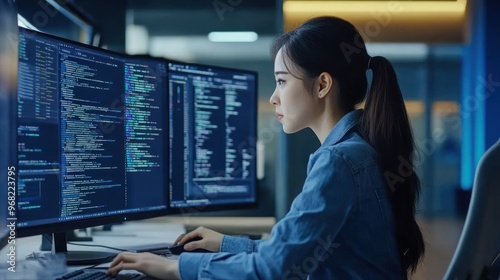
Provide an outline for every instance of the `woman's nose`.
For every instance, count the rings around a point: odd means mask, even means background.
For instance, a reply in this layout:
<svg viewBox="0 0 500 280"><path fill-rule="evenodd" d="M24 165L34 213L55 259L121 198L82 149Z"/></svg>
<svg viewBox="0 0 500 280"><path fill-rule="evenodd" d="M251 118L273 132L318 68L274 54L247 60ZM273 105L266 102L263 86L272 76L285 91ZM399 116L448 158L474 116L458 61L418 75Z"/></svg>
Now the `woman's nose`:
<svg viewBox="0 0 500 280"><path fill-rule="evenodd" d="M276 91L274 91L270 98L269 102L273 105L278 105L278 99L276 95Z"/></svg>

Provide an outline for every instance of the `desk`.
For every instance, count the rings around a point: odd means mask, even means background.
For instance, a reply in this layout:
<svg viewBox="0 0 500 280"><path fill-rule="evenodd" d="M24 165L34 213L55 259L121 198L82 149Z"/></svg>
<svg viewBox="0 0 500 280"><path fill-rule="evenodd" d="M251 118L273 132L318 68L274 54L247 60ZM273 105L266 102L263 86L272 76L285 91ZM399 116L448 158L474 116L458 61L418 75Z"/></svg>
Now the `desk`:
<svg viewBox="0 0 500 280"><path fill-rule="evenodd" d="M137 246L143 246L160 243L172 243L180 234L185 233L186 228L191 229L202 226L227 234L266 234L270 232L272 227L275 223L274 217L221 217L165 216L162 217L139 221L132 221L112 226L111 232L94 231L92 242L77 242L77 243L93 245L102 245L119 248L127 249L131 249ZM42 237L39 235L36 236L19 238L16 239L16 265L23 262L30 263L24 259L28 254L39 251ZM0 280L15 280L48 279L43 276L39 277L35 276L27 278L19 273L4 272L5 265L8 258L7 254L9 245L0 250ZM68 251L93 251L118 252L107 248L83 246L68 244ZM60 268L64 273L82 268L87 266L75 266L65 267Z"/></svg>
<svg viewBox="0 0 500 280"><path fill-rule="evenodd" d="M172 243L181 234L185 232L184 224L175 223L168 223L157 221L143 220L145 221L133 221L113 226L111 232L102 233L96 232L92 242L75 242L80 244L97 245L103 245L116 248L131 249L137 246L143 246L160 243ZM12 280L17 279L21 280L42 279L46 280L49 277L54 278L65 273L86 267L88 266L74 266L68 267L56 261L50 264L50 269L55 271L48 275L47 269L35 260L25 260L25 257L33 252L39 252L42 237L39 235L29 237L17 238L15 244L15 254L16 272L11 272L7 271L8 265L8 255L10 245L8 245L0 251L0 280ZM118 252L118 251L106 248L99 247L81 246L68 244L68 251L91 251Z"/></svg>
<svg viewBox="0 0 500 280"><path fill-rule="evenodd" d="M98 245L102 245L119 248L125 248L135 246L140 246L155 243L172 243L181 234L185 232L184 225L177 223L168 223L146 220L144 221L133 221L112 226L112 231L108 232L102 232L96 231L91 242L74 242L81 244ZM16 255L18 259L22 259L27 255L35 251L39 251L42 238L39 234L38 236L25 237L16 239ZM83 246L68 244L68 250L83 251L101 251L114 252L113 250L104 248ZM0 262L5 262L7 258L8 245L0 251Z"/></svg>

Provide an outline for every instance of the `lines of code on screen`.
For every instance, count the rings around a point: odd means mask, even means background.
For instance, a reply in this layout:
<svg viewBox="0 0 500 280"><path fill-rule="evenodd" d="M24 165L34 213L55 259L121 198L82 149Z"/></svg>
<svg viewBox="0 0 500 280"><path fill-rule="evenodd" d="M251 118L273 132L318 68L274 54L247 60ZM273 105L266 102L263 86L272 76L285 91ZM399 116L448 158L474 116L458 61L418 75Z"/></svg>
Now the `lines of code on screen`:
<svg viewBox="0 0 500 280"><path fill-rule="evenodd" d="M18 226L24 225L27 216L31 220L46 221L58 215L58 203L49 203L52 197L58 197L58 189L60 173L58 117L59 104L58 95L58 73L57 46L55 42L39 40L34 34L19 32L18 101L17 145L18 153Z"/></svg>
<svg viewBox="0 0 500 280"><path fill-rule="evenodd" d="M214 205L248 203L255 202L255 177L256 77L249 72L205 66L179 63L170 63L169 67L170 117L170 144L171 162L170 167L171 207L184 207L200 205Z"/></svg>
<svg viewBox="0 0 500 280"><path fill-rule="evenodd" d="M166 64L160 60L135 58L99 50L36 33L31 34L21 28L19 50L18 134L19 185L18 189L19 227L32 226L121 214L167 209L167 193L163 175L164 161L163 135L164 103L166 92Z"/></svg>
<svg viewBox="0 0 500 280"><path fill-rule="evenodd" d="M110 107L114 100L119 100L123 87L123 79L122 62L116 57L103 55L82 51L71 46L59 47L61 107L61 136L62 154L61 171L62 175L61 204L61 211L60 216L68 218L86 214L123 209L125 205L125 195L124 156L123 152L124 136L123 109Z"/></svg>

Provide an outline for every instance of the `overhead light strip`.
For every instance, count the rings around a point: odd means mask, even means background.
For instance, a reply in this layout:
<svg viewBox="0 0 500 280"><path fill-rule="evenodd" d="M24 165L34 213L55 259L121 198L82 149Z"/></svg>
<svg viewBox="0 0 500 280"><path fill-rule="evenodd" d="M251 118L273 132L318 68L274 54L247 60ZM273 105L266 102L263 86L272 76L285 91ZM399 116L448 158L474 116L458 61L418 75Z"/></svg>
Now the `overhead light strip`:
<svg viewBox="0 0 500 280"><path fill-rule="evenodd" d="M290 13L320 13L331 12L333 11L339 13L355 13L366 12L370 13L393 9L403 13L464 13L466 6L466 0L448 1L293 1L289 0L284 2L283 7L285 14Z"/></svg>
<svg viewBox="0 0 500 280"><path fill-rule="evenodd" d="M210 32L208 35L208 39L212 42L253 42L257 41L259 35L255 32Z"/></svg>

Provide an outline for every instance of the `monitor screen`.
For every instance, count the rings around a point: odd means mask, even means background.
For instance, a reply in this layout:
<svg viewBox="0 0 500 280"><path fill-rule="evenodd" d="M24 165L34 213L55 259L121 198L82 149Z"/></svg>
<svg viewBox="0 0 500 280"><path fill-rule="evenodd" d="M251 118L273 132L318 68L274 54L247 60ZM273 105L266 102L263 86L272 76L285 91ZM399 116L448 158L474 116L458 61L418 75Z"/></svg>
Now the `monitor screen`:
<svg viewBox="0 0 500 280"><path fill-rule="evenodd" d="M92 226L127 220L148 218L167 214L168 205L168 144L168 123L166 114L168 101L166 76L167 66L163 60L122 55L21 28L19 34L19 62L17 122L18 184L18 223L19 235L31 235Z"/></svg>
<svg viewBox="0 0 500 280"><path fill-rule="evenodd" d="M245 206L254 206L256 202L256 152L257 76L255 72L188 63L169 61L168 67L170 106L169 129L170 151L170 207L193 212L211 210L218 208L228 210Z"/></svg>

